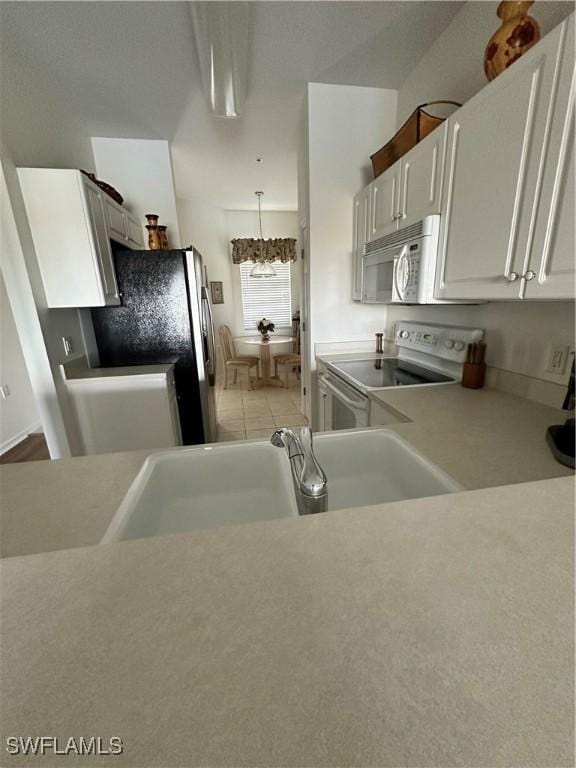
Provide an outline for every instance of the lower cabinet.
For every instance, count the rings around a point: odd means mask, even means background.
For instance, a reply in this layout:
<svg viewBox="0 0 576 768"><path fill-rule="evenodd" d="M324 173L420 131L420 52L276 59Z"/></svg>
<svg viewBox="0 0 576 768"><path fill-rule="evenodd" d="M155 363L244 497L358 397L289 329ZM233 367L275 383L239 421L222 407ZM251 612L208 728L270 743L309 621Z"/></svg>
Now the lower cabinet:
<svg viewBox="0 0 576 768"><path fill-rule="evenodd" d="M66 380L66 385L75 415L85 455L144 449L158 449L174 447L182 444L175 388L171 373L152 373L136 375L109 375L110 369L103 369L107 375Z"/></svg>

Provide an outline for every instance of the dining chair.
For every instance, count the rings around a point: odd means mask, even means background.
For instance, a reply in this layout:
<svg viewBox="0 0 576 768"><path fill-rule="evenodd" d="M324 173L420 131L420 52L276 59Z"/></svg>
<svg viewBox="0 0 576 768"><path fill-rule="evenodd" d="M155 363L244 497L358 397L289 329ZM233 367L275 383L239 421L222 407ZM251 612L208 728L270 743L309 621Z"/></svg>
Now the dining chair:
<svg viewBox="0 0 576 768"><path fill-rule="evenodd" d="M257 375L259 378L259 365L260 361L258 357L243 355L237 355L231 330L226 324L219 327L219 336L224 364L224 389L228 389L228 374L229 370L234 370L234 377L233 384L237 383L238 370L246 370L248 378L248 389L253 389L250 374L250 370L255 367L257 370Z"/></svg>
<svg viewBox="0 0 576 768"><path fill-rule="evenodd" d="M279 367L283 367L285 370L284 388L289 388L289 375L291 371L294 371L298 380L300 379L301 358L300 353L300 341L299 324L298 329L294 337L292 352L288 353L274 355L274 376L279 379Z"/></svg>

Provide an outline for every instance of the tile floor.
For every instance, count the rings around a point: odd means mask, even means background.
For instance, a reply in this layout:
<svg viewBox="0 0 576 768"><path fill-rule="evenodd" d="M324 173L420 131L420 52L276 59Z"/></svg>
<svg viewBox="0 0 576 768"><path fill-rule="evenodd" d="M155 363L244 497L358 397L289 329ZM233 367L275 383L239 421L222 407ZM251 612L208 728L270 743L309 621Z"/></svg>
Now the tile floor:
<svg viewBox="0 0 576 768"><path fill-rule="evenodd" d="M266 387L249 390L243 376L239 376L237 385L229 384L229 388L224 390L221 383L217 384L216 397L216 410L218 426L217 438L218 442L270 437L275 428L282 426L300 426L308 423L300 409L301 398L300 383L295 376L290 376L290 385L288 389L277 387Z"/></svg>

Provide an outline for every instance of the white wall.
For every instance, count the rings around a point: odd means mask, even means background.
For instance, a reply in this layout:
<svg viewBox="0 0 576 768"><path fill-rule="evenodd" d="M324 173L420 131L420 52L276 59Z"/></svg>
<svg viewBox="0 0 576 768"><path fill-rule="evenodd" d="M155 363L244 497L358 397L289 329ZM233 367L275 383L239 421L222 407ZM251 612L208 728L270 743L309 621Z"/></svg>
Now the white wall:
<svg viewBox="0 0 576 768"><path fill-rule="evenodd" d="M9 147L3 145L0 151L3 173L2 217L3 221L2 244L2 271L23 351L38 405L44 431L52 458L79 454L81 447L75 417L65 388L62 383L58 366L66 360L62 340L63 335L71 338L74 354L84 354L93 362L97 362L97 353L89 310L55 309L48 308L14 161ZM47 143L43 143L41 154L33 147L30 152L31 162L20 159L20 165L36 165L50 167L72 167L80 158L80 147L85 151L84 160L77 164L90 170L92 166L89 142L76 143L71 136L70 149L74 162L62 162L62 148L58 142L54 155L61 160L52 162ZM19 157L26 157L19 142ZM41 123L43 118L40 112L36 119Z"/></svg>
<svg viewBox="0 0 576 768"><path fill-rule="evenodd" d="M0 453L4 453L33 431L39 428L40 418L27 371L13 316L8 300L4 281L0 276L0 383L4 386L8 386L10 394L5 398L0 398Z"/></svg>
<svg viewBox="0 0 576 768"><path fill-rule="evenodd" d="M146 243L147 237L145 214L154 213L159 215L159 223L167 226L170 247L177 248L182 245L178 219L169 142L162 140L123 139L92 137L92 147L97 176L115 187L124 198L124 206L131 211L141 223Z"/></svg>
<svg viewBox="0 0 576 768"><path fill-rule="evenodd" d="M33 66L24 52L19 49L17 41L3 36L0 101L2 140L16 166L67 168L82 168L92 172L93 166L89 135L84 128L82 119L71 111L68 104L59 100L57 89L53 89L53 74L45 69Z"/></svg>
<svg viewBox="0 0 576 768"><path fill-rule="evenodd" d="M298 241L299 234L297 211L263 211L263 232L264 238L293 238ZM258 236L258 211L226 211L225 217L229 241L235 238L253 238ZM232 265L231 271L232 281L231 289L235 299L234 306L235 313L234 320L234 330L239 335L252 335L256 333L256 329L251 331L244 328L240 295L240 269L238 265ZM300 308L300 287L301 279L299 262L294 262L291 266L291 284L292 314ZM290 334L290 329L281 329L278 333ZM297 241L295 250L299 255L299 245ZM228 250L227 259L231 260L230 250Z"/></svg>
<svg viewBox="0 0 576 768"><path fill-rule="evenodd" d="M384 315L382 308L354 303L351 298L352 278L352 197L372 179L370 156L382 143L382 138L392 131L396 121L397 93L392 90L310 83L308 89L309 194L308 217L309 227L310 331L312 344L323 341L367 338L383 325Z"/></svg>
<svg viewBox="0 0 576 768"><path fill-rule="evenodd" d="M309 305L307 351L313 355L314 344L325 341L366 339L385 326L385 308L354 303L351 298L352 278L352 197L372 180L370 156L383 142L383 138L393 132L396 121L397 94L394 90L308 83L305 147L301 147L299 173L308 176L305 180L299 179L300 202L299 222L307 224ZM314 361L310 358L310 366L314 369ZM305 365L304 378L309 377Z"/></svg>
<svg viewBox="0 0 576 768"><path fill-rule="evenodd" d="M469 99L487 83L483 68L484 49L489 39L502 23L495 13L499 3L491 0L473 0L466 3L447 28L436 40L422 59L417 63L400 88L398 95L398 126L402 124L412 111L420 104L435 100L454 100L463 103ZM535 3L529 13L538 21L543 36L556 26L574 10L574 3L549 1Z"/></svg>
<svg viewBox="0 0 576 768"><path fill-rule="evenodd" d="M184 241L192 243L202 254L204 263L207 269L209 281L219 281L223 282L224 304L213 306L216 329L223 324L229 325L235 336L250 335L243 327L240 294L239 267L232 264L230 240L236 237L256 237L258 232L258 215L256 211L229 211L208 205L202 201L185 200L180 198L177 203ZM265 238L286 237L298 238L298 228L297 213L293 211L265 211L263 213L263 234ZM299 308L300 298L300 270L297 262L292 269L292 299L293 311Z"/></svg>
<svg viewBox="0 0 576 768"><path fill-rule="evenodd" d="M58 376L56 355L53 363L49 357L48 349L55 344L55 338L50 344L50 336L56 332L52 322L51 311L46 309L42 286L19 186L16 169L4 150L0 153L1 167L0 179L1 185L1 237L2 273L35 398L50 453L53 458L70 455L71 451L78 448L78 436L68 400ZM66 324L66 332L79 331L73 338L75 343L80 344L82 336L77 312L72 311L70 322ZM69 317L60 316L60 323Z"/></svg>
<svg viewBox="0 0 576 768"><path fill-rule="evenodd" d="M549 362L550 344L560 344L574 350L574 336L575 312L574 303L569 301L519 302L495 302L474 306L387 307L387 335L390 336L392 324L400 320L441 323L471 327L478 327L486 331L487 353L487 364L493 368L555 385L547 387L530 386L525 391L527 395L551 405L561 406L565 386L568 380L569 366L561 376L546 371ZM521 383L515 382L516 390L520 393Z"/></svg>

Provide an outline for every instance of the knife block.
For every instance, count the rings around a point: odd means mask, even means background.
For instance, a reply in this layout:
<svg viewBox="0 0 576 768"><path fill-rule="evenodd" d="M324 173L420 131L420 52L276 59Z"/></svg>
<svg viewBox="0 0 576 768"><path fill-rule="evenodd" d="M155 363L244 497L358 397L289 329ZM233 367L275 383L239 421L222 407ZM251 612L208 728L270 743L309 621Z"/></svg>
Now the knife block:
<svg viewBox="0 0 576 768"><path fill-rule="evenodd" d="M465 362L463 366L463 374L461 383L463 387L476 389L484 387L486 368L486 363L473 363Z"/></svg>

